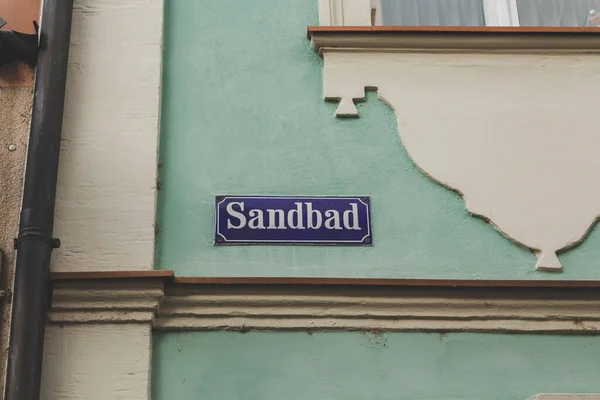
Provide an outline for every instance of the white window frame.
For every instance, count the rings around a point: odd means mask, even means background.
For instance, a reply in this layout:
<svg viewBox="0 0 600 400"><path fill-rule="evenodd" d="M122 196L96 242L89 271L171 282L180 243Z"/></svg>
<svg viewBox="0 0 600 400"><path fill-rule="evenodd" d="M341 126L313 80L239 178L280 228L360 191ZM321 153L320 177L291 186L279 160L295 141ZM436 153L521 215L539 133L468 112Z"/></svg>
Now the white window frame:
<svg viewBox="0 0 600 400"><path fill-rule="evenodd" d="M482 0L483 4L485 21L486 26L519 26L519 20L516 0Z"/></svg>
<svg viewBox="0 0 600 400"><path fill-rule="evenodd" d="M380 0L319 0L319 13L320 25L327 26L362 26L381 25L382 23L380 10L381 6ZM486 26L519 26L519 20L517 6L517 0L482 0Z"/></svg>

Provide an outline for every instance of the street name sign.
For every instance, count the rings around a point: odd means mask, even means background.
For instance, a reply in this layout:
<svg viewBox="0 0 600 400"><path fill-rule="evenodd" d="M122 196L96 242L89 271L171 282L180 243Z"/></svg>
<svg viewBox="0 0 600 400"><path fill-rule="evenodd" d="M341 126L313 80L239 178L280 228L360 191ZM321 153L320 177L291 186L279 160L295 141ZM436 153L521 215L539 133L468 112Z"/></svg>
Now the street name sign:
<svg viewBox="0 0 600 400"><path fill-rule="evenodd" d="M319 196L315 197L303 196L251 196L223 195L215 197L215 234L214 241L216 245L255 244L301 244L324 245L372 245L370 196L335 196L329 197Z"/></svg>

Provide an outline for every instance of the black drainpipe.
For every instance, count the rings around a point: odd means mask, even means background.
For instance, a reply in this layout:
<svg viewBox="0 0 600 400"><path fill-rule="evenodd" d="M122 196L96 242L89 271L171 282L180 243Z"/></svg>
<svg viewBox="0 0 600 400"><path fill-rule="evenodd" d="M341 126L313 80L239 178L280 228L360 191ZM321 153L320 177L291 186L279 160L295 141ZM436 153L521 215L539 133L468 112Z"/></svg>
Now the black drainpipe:
<svg viewBox="0 0 600 400"><path fill-rule="evenodd" d="M36 76L34 99L24 186L19 235L15 242L17 253L6 383L5 400L39 400L40 390L45 325L50 299L49 263L52 249L58 247L59 241L52 238L59 153L64 106L65 90L73 4L73 0L44 0Z"/></svg>

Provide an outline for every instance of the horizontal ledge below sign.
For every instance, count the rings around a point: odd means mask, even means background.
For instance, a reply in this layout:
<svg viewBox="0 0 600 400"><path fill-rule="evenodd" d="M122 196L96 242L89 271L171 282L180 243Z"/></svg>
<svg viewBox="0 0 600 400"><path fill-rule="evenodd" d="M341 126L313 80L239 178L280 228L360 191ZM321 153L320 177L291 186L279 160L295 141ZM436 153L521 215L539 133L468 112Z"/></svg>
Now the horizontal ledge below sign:
<svg viewBox="0 0 600 400"><path fill-rule="evenodd" d="M384 278L328 278L308 277L304 278L298 277L177 277L173 280L178 284L201 285L217 285L270 286L294 286L298 287L307 286L345 286L349 287L356 286L387 287L422 287L437 288L441 287L450 288L502 288L508 290L513 289L548 288L552 289L559 288L589 288L600 289L600 281L596 280L489 280L467 279L406 279Z"/></svg>
<svg viewBox="0 0 600 400"><path fill-rule="evenodd" d="M417 51L505 53L600 53L600 28L536 29L519 29L499 27L490 29L476 29L472 27L461 28L425 27L308 27L308 35L313 49L320 53L325 50L338 51Z"/></svg>
<svg viewBox="0 0 600 400"><path fill-rule="evenodd" d="M497 332L596 334L600 332L600 292L590 288L504 288L434 287L354 286L258 285L246 284L230 285L173 281L117 279L112 281L76 280L54 281L52 308L48 318L50 324L137 323L151 324L155 329L176 330L204 330L359 331L380 330L384 331Z"/></svg>
<svg viewBox="0 0 600 400"><path fill-rule="evenodd" d="M400 278L335 278L313 277L238 277L216 276L211 277L201 276L182 276L176 277L173 270L133 270L129 271L91 271L55 272L51 273L51 280L56 284L71 281L120 281L124 282L144 280L154 280L191 285L244 285L255 286L259 285L294 286L367 286L424 287L436 288L440 287L461 288L501 288L512 289L547 288L551 289L562 288L593 288L600 289L600 280L492 280L470 279L422 279Z"/></svg>
<svg viewBox="0 0 600 400"><path fill-rule="evenodd" d="M154 328L163 330L228 331L246 332L251 331L307 331L311 332L320 331L324 332L341 331L412 332L460 332L505 333L567 334L598 334L600 330L600 321L580 323L580 328L572 321L539 321L517 320L488 320L474 321L423 319L394 320L338 318L322 318L318 317L306 318L250 318L246 317L230 318L160 317L155 321Z"/></svg>

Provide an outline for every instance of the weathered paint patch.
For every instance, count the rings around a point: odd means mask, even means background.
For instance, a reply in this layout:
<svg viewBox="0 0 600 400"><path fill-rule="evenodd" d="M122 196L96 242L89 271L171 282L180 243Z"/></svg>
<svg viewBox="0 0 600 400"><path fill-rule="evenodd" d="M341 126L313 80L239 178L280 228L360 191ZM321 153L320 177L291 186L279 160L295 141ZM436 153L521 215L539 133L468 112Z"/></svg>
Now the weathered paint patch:
<svg viewBox="0 0 600 400"><path fill-rule="evenodd" d="M336 105L323 104L321 81L322 60L310 49L305 36L306 27L318 22L316 2L300 0L239 2L232 0L180 0L166 3L163 98L161 142L161 183L158 214L161 232L156 245L157 268L174 269L177 275L238 276L311 276L498 279L598 279L600 271L596 267L600 252L600 228L594 228L584 243L561 256L562 263L569 266L560 276L532 272L535 256L529 251L509 242L482 220L471 217L457 194L434 183L417 170L400 143L395 114L372 94L367 95L367 103L359 104L361 119L348 121L332 118ZM230 193L346 195L350 192L372 195L374 247L366 249L276 247L212 248L213 199L216 194Z"/></svg>
<svg viewBox="0 0 600 400"><path fill-rule="evenodd" d="M207 400L228 399L263 400L311 400L334 399L357 400L377 399L382 400L525 400L538 393L600 393L600 382L597 377L600 366L600 336L581 336L577 337L483 334L368 333L267 333L197 332L193 333L154 333L154 344L152 388L154 400L203 398Z"/></svg>

